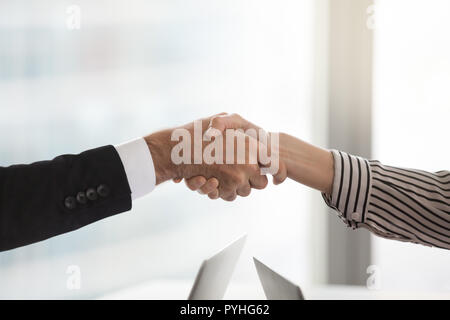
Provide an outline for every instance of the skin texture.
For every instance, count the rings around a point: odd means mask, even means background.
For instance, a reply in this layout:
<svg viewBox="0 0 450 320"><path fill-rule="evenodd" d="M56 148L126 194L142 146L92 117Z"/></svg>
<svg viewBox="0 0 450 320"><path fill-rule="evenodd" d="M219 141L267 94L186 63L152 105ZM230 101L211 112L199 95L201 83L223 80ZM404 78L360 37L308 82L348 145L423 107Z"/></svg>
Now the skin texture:
<svg viewBox="0 0 450 320"><path fill-rule="evenodd" d="M171 141L171 136L173 129L167 129L149 135L144 138L148 146L152 156L155 168L156 178L157 185L163 182L171 179L178 182L185 178L189 182L188 187L192 190L197 190L202 193L207 194L212 199L222 198L227 201L233 201L238 195L243 196L248 196L252 188L257 189L264 189L268 184L266 175L261 175L260 168L257 163L251 164L248 158L244 164L185 164L175 165L171 159L171 150L179 141ZM211 122L212 118L204 118L202 121L203 134ZM181 127L188 130L194 136L194 126L192 122ZM248 150L251 138L256 141L253 137L246 136L246 149ZM203 149L211 142L203 142ZM226 140L224 142L224 151L225 153ZM193 159L193 153L190 158Z"/></svg>
<svg viewBox="0 0 450 320"><path fill-rule="evenodd" d="M274 184L279 184L287 177L298 182L327 194L331 193L334 174L334 162L333 157L330 151L314 146L299 139L284 133L279 133L280 141L280 170L274 177ZM223 131L229 128L241 128L245 130L249 128L259 129L259 127L244 119L240 116L236 114L222 114L212 118L209 125L213 128ZM186 180L186 185L192 190L196 190L203 194L207 194L214 199L217 192L216 186L218 181L213 181L204 177L195 177ZM174 182L179 182L182 180L178 180Z"/></svg>
<svg viewBox="0 0 450 320"><path fill-rule="evenodd" d="M280 136L280 154L287 167L288 175L289 178L326 194L331 194L334 175L334 160L330 151L317 147L287 134L281 133Z"/></svg>

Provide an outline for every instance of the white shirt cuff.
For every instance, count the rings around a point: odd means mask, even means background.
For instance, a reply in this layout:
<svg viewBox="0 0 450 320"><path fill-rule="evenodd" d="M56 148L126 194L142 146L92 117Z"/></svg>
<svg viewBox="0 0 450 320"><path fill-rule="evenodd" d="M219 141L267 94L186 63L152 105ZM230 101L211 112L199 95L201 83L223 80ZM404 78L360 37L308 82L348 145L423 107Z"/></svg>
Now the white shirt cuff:
<svg viewBox="0 0 450 320"><path fill-rule="evenodd" d="M132 194L131 193L132 200L142 197L151 192L156 187L156 179L154 166L151 154L146 142L142 137L134 140L115 146L124 167Z"/></svg>

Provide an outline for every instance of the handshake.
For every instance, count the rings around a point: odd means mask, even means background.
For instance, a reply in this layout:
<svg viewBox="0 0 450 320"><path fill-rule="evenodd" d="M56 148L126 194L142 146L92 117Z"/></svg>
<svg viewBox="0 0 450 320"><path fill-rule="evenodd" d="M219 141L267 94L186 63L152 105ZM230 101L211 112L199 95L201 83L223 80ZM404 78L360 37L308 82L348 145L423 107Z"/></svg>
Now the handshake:
<svg viewBox="0 0 450 320"><path fill-rule="evenodd" d="M195 121L179 128L163 130L146 136L145 140L150 150L155 168L156 184L169 180L179 183L184 179L188 188L205 195L212 199L222 198L227 201L234 201L237 196L246 197L251 193L251 189L264 189L268 183L266 174L272 174L274 184L280 184L287 178L286 155L280 147L280 134L267 132L236 114L227 114L223 113L215 116Z"/></svg>

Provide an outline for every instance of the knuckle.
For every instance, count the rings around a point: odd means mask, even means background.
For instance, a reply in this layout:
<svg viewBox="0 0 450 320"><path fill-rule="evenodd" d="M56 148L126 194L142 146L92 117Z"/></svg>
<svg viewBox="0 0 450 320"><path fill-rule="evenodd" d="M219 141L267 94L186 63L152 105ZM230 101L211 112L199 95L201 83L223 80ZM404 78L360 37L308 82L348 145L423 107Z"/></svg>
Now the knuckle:
<svg viewBox="0 0 450 320"><path fill-rule="evenodd" d="M207 190L211 190L215 189L215 187L212 181L210 180L209 180L204 184L203 189Z"/></svg>
<svg viewBox="0 0 450 320"><path fill-rule="evenodd" d="M212 185L214 189L217 189L219 187L219 183L218 179L214 178L213 178L210 180Z"/></svg>
<svg viewBox="0 0 450 320"><path fill-rule="evenodd" d="M221 117L214 117L213 119L212 117L211 123L213 127L215 127L220 124L221 124L223 120L222 119Z"/></svg>
<svg viewBox="0 0 450 320"><path fill-rule="evenodd" d="M260 168L258 164L250 164L249 167L250 172L253 174L259 174L260 170Z"/></svg>
<svg viewBox="0 0 450 320"><path fill-rule="evenodd" d="M246 172L242 170L242 171L237 172L237 179L241 182L245 181L247 177L247 176Z"/></svg>
<svg viewBox="0 0 450 320"><path fill-rule="evenodd" d="M224 187L226 188L221 188L223 189L219 191L221 192L219 192L222 197L229 196L227 195L233 194L234 190L233 188L229 187Z"/></svg>
<svg viewBox="0 0 450 320"><path fill-rule="evenodd" d="M237 184L240 186L248 184L248 178L246 174L241 174L238 179Z"/></svg>
<svg viewBox="0 0 450 320"><path fill-rule="evenodd" d="M243 181L244 177L243 172L237 170L235 171L230 172L229 176L232 183L233 184L239 184Z"/></svg>
<svg viewBox="0 0 450 320"><path fill-rule="evenodd" d="M206 185L206 186L201 187L199 191L198 189L199 193L203 194L207 194L211 192L212 190L212 188L211 188Z"/></svg>
<svg viewBox="0 0 450 320"><path fill-rule="evenodd" d="M193 181L187 181L186 184L189 189L193 191L196 191L197 190L196 186L191 182Z"/></svg>
<svg viewBox="0 0 450 320"><path fill-rule="evenodd" d="M231 116L232 117L237 120L241 120L243 118L237 113L232 113Z"/></svg>

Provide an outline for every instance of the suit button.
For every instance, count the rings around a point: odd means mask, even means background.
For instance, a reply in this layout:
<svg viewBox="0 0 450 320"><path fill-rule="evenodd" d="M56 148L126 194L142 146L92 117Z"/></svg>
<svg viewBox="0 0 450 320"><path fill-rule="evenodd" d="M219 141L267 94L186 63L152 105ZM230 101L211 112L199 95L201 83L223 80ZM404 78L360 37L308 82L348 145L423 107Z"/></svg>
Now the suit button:
<svg viewBox="0 0 450 320"><path fill-rule="evenodd" d="M100 195L102 197L106 197L110 194L110 190L108 186L103 184L102 184L98 186L97 191L98 195Z"/></svg>
<svg viewBox="0 0 450 320"><path fill-rule="evenodd" d="M77 206L75 197L69 196L68 198L67 196L64 202L66 208L70 210L72 210L76 208L76 206Z"/></svg>
<svg viewBox="0 0 450 320"><path fill-rule="evenodd" d="M98 195L95 189L91 188L86 191L86 195L89 200L93 201L97 200L98 196Z"/></svg>
<svg viewBox="0 0 450 320"><path fill-rule="evenodd" d="M86 193L82 192L79 192L76 197L76 198L78 202L78 203L82 204L86 204L87 202L87 198Z"/></svg>

